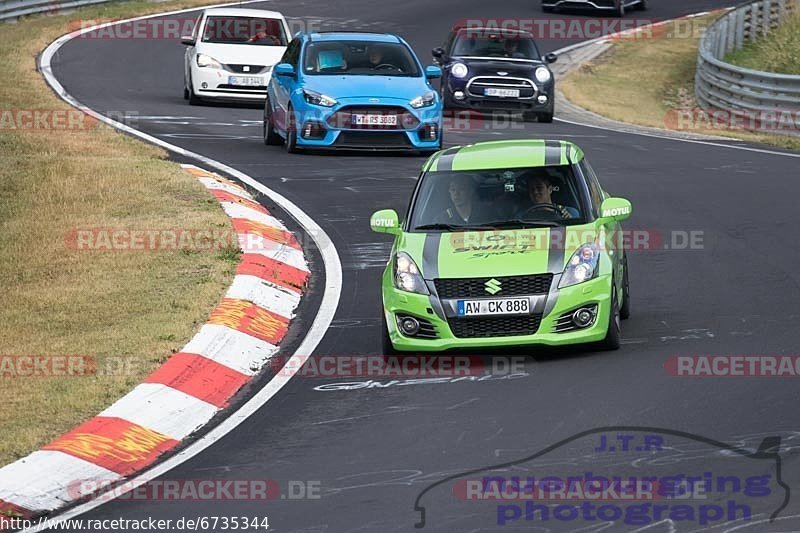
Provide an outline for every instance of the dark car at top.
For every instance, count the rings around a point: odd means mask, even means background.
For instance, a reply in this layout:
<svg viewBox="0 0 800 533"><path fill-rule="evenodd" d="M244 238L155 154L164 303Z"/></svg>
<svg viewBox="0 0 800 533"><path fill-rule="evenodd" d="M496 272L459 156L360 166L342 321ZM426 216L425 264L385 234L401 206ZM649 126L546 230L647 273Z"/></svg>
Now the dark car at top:
<svg viewBox="0 0 800 533"><path fill-rule="evenodd" d="M443 71L440 91L445 108L451 110L472 110L482 112L494 112L521 113L526 120L536 119L540 122L552 122L554 109L555 85L554 75L548 65L557 59L554 53L542 56L532 34L524 31L482 27L460 27L451 31L442 47L434 48L432 52L435 62L441 66Z"/></svg>
<svg viewBox="0 0 800 533"><path fill-rule="evenodd" d="M625 16L626 11L634 9L647 10L647 0L542 0L542 9L546 12L551 12L560 9L579 9L596 10L609 13L619 17Z"/></svg>

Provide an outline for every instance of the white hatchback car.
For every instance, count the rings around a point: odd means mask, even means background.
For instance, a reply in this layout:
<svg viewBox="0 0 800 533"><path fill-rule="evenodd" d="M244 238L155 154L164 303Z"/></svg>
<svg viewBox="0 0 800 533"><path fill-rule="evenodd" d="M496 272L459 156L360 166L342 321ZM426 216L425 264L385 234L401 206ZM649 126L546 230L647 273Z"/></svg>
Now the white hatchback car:
<svg viewBox="0 0 800 533"><path fill-rule="evenodd" d="M291 37L287 21L281 13L266 10L233 8L215 8L204 10L198 18L191 36L183 36L180 41L186 46L184 72L184 97L194 106L204 100L227 101L264 101L273 66L279 62Z"/></svg>

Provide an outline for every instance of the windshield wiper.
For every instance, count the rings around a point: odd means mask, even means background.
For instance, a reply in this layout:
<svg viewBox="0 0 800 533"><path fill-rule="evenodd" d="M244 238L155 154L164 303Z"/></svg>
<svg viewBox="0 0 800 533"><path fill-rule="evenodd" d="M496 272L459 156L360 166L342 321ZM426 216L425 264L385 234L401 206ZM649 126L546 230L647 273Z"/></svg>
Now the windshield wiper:
<svg viewBox="0 0 800 533"><path fill-rule="evenodd" d="M487 228L506 228L518 226L533 227L559 227L563 225L555 221L532 221L520 219L516 219L512 220L504 220L489 222L481 225L480 227Z"/></svg>
<svg viewBox="0 0 800 533"><path fill-rule="evenodd" d="M435 223L433 224L428 224L414 227L414 230L438 230L455 231L459 231L482 230L487 228L483 225L477 226L470 226L454 225L442 223Z"/></svg>

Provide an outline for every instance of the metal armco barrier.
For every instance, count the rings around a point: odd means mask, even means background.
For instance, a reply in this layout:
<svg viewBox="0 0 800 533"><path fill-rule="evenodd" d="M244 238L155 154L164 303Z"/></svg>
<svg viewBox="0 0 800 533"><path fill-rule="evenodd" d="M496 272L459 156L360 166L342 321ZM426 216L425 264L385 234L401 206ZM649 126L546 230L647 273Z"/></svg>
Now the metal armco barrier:
<svg viewBox="0 0 800 533"><path fill-rule="evenodd" d="M71 9L82 6L106 2L111 0L76 0L66 1L44 0L0 0L0 20L11 20L22 16L39 13L57 13L62 10Z"/></svg>
<svg viewBox="0 0 800 533"><path fill-rule="evenodd" d="M800 6L800 0L763 0L733 10L710 24L700 42L695 83L696 98L703 109L708 111L719 110L735 115L767 117L780 123L785 120L792 121L791 116L800 112L800 76L771 73L743 68L724 62L725 55L739 49L748 41L761 37L780 24L781 20Z"/></svg>

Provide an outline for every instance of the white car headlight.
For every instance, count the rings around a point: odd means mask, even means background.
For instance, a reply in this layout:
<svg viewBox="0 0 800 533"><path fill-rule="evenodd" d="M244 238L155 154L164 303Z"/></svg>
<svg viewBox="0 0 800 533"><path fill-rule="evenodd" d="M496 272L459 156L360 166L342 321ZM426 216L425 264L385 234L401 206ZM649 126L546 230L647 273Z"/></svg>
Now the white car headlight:
<svg viewBox="0 0 800 533"><path fill-rule="evenodd" d="M592 279L598 275L599 269L600 247L594 243L588 243L581 246L571 257L564 270L560 281L558 287L561 288L579 284Z"/></svg>
<svg viewBox="0 0 800 533"><path fill-rule="evenodd" d="M435 103L436 95L434 92L430 91L422 95L415 98L410 101L410 106L415 109L425 107L431 106Z"/></svg>
<svg viewBox="0 0 800 533"><path fill-rule="evenodd" d="M406 252L398 252L394 261L393 272L394 286L402 291L427 295L429 292L420 272L416 264Z"/></svg>
<svg viewBox="0 0 800 533"><path fill-rule="evenodd" d="M546 83L551 79L552 75L549 69L545 67L538 67L535 72L535 77L538 82L542 83Z"/></svg>
<svg viewBox="0 0 800 533"><path fill-rule="evenodd" d="M451 72L453 76L460 79L466 77L468 73L468 69L466 65L462 63L455 63L451 68Z"/></svg>
<svg viewBox="0 0 800 533"><path fill-rule="evenodd" d="M198 67L205 68L209 68L224 69L221 63L213 58L205 54L197 53L196 60Z"/></svg>
<svg viewBox="0 0 800 533"><path fill-rule="evenodd" d="M338 102L334 99L330 97L325 95L308 89L303 90L304 97L307 102L311 104L316 105L327 107L331 107L335 106Z"/></svg>

